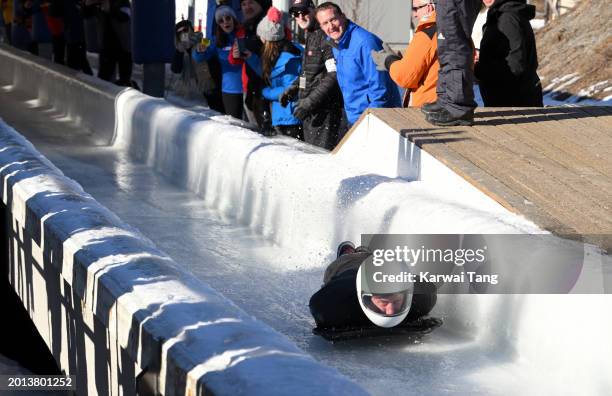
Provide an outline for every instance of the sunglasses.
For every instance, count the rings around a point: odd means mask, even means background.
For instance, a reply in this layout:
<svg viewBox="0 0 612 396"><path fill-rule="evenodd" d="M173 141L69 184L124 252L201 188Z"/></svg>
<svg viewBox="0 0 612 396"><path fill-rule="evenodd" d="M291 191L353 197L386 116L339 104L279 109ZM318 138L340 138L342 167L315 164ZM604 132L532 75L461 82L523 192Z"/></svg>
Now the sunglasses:
<svg viewBox="0 0 612 396"><path fill-rule="evenodd" d="M300 11L295 11L291 13L292 17L297 18L299 16L303 17L310 14L308 10L298 10Z"/></svg>
<svg viewBox="0 0 612 396"><path fill-rule="evenodd" d="M416 7L412 7L412 11L415 12L416 12L420 9L428 6L431 3L429 3Z"/></svg>

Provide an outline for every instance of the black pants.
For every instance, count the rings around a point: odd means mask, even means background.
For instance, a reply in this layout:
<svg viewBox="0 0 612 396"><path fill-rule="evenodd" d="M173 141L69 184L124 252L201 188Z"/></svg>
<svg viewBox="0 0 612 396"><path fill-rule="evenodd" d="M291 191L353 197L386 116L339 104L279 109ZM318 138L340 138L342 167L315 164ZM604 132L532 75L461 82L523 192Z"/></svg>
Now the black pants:
<svg viewBox="0 0 612 396"><path fill-rule="evenodd" d="M216 89L209 93L204 93L204 98L205 96L209 108L223 114L226 114L224 102L220 89Z"/></svg>
<svg viewBox="0 0 612 396"><path fill-rule="evenodd" d="M296 139L303 140L303 130L302 125L278 125L274 127L279 135L280 134L287 136L292 137Z"/></svg>
<svg viewBox="0 0 612 396"><path fill-rule="evenodd" d="M98 27L101 31L102 41L99 56L99 64L98 77L107 81L112 81L116 74L116 67L118 66L119 75L118 84L124 86L131 86L131 81L133 64L132 61L132 53L128 51L122 46L121 39L118 34L112 26L111 17L103 13L98 16Z"/></svg>
<svg viewBox="0 0 612 396"><path fill-rule="evenodd" d="M243 113L243 93L236 94L226 93L222 93L222 98L225 111L225 114L229 115L237 119L241 120Z"/></svg>
<svg viewBox="0 0 612 396"><path fill-rule="evenodd" d="M335 147L338 140L338 136L341 120L341 112L336 109L328 109L328 112L322 109L310 115L303 120L303 129L304 139L307 143L330 150L331 150Z"/></svg>
<svg viewBox="0 0 612 396"><path fill-rule="evenodd" d="M10 23L6 24L4 30L6 39L6 43L10 45L12 44L11 34L12 24Z"/></svg>
<svg viewBox="0 0 612 396"><path fill-rule="evenodd" d="M73 69L81 71L86 74L90 75L94 74L89 64L86 54L86 47L84 42L80 43L72 43L67 45L67 58L66 62L67 66Z"/></svg>
<svg viewBox="0 0 612 396"><path fill-rule="evenodd" d="M52 36L52 44L53 58L53 62L59 64L65 64L65 55L66 45L65 40L63 34L59 35Z"/></svg>
<svg viewBox="0 0 612 396"><path fill-rule="evenodd" d="M98 77L109 82L116 76L116 66L118 66L119 72L118 84L128 86L131 84L132 66L132 56L130 52L123 51L122 49L114 46L116 44L107 43L107 46L102 48L99 55L99 66ZM114 48L109 47L109 45L114 47Z"/></svg>
<svg viewBox="0 0 612 396"><path fill-rule="evenodd" d="M248 121L257 125L264 134L269 132L272 127L271 122L270 103L259 94L253 91L250 91L244 94L244 102L245 106L244 110Z"/></svg>
<svg viewBox="0 0 612 396"><path fill-rule="evenodd" d="M28 46L28 52L29 52L34 55L38 55L39 53L39 49L38 42L32 40Z"/></svg>
<svg viewBox="0 0 612 396"><path fill-rule="evenodd" d="M481 6L481 0L444 0L437 3L438 55L440 66L437 88L438 103L454 116L459 117L473 110L476 106L473 93L473 57L474 49L472 45L471 36L473 26Z"/></svg>

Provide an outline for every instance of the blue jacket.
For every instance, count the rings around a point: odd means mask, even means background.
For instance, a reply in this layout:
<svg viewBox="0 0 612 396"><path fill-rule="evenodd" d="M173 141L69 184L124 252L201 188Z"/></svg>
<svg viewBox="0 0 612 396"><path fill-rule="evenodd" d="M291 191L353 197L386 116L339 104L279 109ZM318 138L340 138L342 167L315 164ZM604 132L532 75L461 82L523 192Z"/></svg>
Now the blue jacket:
<svg viewBox="0 0 612 396"><path fill-rule="evenodd" d="M280 54L270 74L270 86L265 87L262 91L262 96L271 102L272 126L283 125L298 125L302 123L292 115L295 108L295 102L291 102L285 107L281 106L278 97L300 76L302 61L301 55L292 54L283 50ZM250 63L255 56L251 56L248 61ZM302 53L302 47L295 45Z"/></svg>
<svg viewBox="0 0 612 396"><path fill-rule="evenodd" d="M337 79L343 95L346 114L350 124L355 124L362 112L368 108L380 108L401 107L401 101L398 88L386 71L378 71L371 55L371 50L382 50L382 41L375 35L362 28L351 21L348 21L346 30L337 44L332 44L334 57L337 65Z"/></svg>
<svg viewBox="0 0 612 396"><path fill-rule="evenodd" d="M239 94L243 93L242 82L242 65L231 65L228 60L231 49L231 44L234 40L234 35L230 34L227 41L229 44L223 48L219 48L213 42L204 52L192 51L192 58L198 63L209 59L214 56L218 59L220 64L222 77L221 90L223 93L234 94Z"/></svg>

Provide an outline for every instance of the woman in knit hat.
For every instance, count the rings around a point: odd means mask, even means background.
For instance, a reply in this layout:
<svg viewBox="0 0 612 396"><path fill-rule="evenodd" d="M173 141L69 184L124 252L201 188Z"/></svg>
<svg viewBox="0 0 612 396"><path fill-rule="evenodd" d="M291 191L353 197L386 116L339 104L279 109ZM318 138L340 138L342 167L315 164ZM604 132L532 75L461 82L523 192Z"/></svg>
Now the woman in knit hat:
<svg viewBox="0 0 612 396"><path fill-rule="evenodd" d="M242 119L243 115L243 91L241 75L243 68L239 65L230 64L228 60L232 45L234 41L236 32L239 27L238 19L234 10L228 6L222 5L217 8L215 12L216 29L213 43L208 47L201 45L197 46L193 54L194 60L199 63L210 60L214 58L219 61L221 72L221 88L223 105L226 113L238 119Z"/></svg>
<svg viewBox="0 0 612 396"><path fill-rule="evenodd" d="M279 100L280 95L298 78L301 70L302 49L288 40L283 13L272 6L257 27L257 33L263 44L263 49L261 55L262 78L266 86L262 90L262 96L271 102L272 124L278 133L296 138L303 139L302 128L300 120L293 116L295 102L290 102L284 107Z"/></svg>

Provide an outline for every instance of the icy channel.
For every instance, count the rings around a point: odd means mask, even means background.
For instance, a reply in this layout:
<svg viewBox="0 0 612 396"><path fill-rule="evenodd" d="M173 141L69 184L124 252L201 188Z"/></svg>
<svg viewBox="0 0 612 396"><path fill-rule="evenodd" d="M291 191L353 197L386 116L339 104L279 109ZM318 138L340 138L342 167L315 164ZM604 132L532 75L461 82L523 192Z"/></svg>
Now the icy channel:
<svg viewBox="0 0 612 396"><path fill-rule="evenodd" d="M324 268L333 257L336 244L345 239L358 240L360 233L518 233L543 232L530 222L512 214L489 199L469 191L449 191L442 183L408 182L370 174L365 170L349 167L332 156L282 138L268 139L238 127L213 121L130 92L120 98L118 134L113 146L94 146L92 136L79 131L77 124L33 121L32 114L13 115L28 139L69 177L79 182L85 190L131 225L139 229L180 264L254 316L291 338L296 344L327 365L333 366L375 395L427 394L612 394L612 340L612 299L605 295L519 296L441 296L433 314L445 318L445 326L421 340L401 339L366 341L333 345L311 334L312 321L307 306L309 296L319 288ZM593 257L595 268L601 258Z"/></svg>

